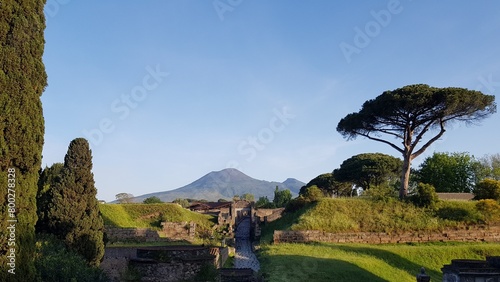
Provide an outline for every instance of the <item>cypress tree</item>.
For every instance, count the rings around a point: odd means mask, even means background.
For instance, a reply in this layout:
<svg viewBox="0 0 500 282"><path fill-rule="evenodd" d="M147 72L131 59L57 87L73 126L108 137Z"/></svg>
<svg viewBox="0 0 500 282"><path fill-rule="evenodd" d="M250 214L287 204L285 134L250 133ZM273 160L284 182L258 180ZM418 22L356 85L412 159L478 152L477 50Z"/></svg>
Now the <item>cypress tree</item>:
<svg viewBox="0 0 500 282"><path fill-rule="evenodd" d="M47 223L46 230L65 242L66 246L80 254L88 261L90 266L98 266L104 254L103 229L103 221L100 215L98 203L96 196L97 192L92 171L92 157L88 141L83 138L76 138L70 144L65 159L60 181L55 182L54 186L46 194L47 200L46 215Z"/></svg>
<svg viewBox="0 0 500 282"><path fill-rule="evenodd" d="M0 235L0 281L35 281L34 259L35 247L36 200L38 173L41 163L41 157L43 145L44 123L42 107L40 97L47 83L45 69L42 59L44 47L44 38L45 20L43 11L45 0L1 0L0 5L0 188ZM15 274L7 272L12 268L6 264L12 260L7 257L13 249L15 256ZM15 210L7 204L15 198ZM8 241L12 235L15 235L15 241ZM15 229L8 229L11 224L15 224ZM15 193L7 188L15 188ZM8 222L9 218L18 222Z"/></svg>
<svg viewBox="0 0 500 282"><path fill-rule="evenodd" d="M64 166L64 163L54 163L51 167L47 167L40 171L39 182L38 180L37 205L37 212L38 220L36 224L36 233L44 233L48 232L48 208L52 200L51 188L54 188L55 185L61 182L62 171Z"/></svg>

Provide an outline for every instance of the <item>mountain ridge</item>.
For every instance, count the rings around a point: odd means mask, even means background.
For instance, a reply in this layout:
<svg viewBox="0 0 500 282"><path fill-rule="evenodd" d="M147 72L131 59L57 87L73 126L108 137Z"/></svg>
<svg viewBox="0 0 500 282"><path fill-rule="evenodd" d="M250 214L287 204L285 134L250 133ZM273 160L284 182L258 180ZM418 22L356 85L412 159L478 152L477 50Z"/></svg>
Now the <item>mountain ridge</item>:
<svg viewBox="0 0 500 282"><path fill-rule="evenodd" d="M155 196L166 202L170 202L178 198L189 199L194 199L212 201L216 201L220 199L224 199L228 200L232 199L234 195L241 195L245 193L253 194L256 200L260 197L265 196L272 200L274 196L274 191L277 186L280 190L289 189L293 196L297 196L301 187L306 184L294 178L288 178L282 182L260 180L253 178L234 168L227 168L220 171L214 171L210 172L198 179L184 186L172 190L159 192L150 193L134 197L132 202L141 202L146 198Z"/></svg>

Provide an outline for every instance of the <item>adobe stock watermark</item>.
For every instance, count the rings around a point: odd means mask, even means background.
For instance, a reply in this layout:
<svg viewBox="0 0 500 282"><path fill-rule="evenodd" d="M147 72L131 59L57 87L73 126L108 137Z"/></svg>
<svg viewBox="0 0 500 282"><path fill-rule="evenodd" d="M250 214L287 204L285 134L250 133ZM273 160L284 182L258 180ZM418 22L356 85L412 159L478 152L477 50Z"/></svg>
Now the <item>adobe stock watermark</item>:
<svg viewBox="0 0 500 282"><path fill-rule="evenodd" d="M110 109L113 114L111 117L105 117L100 120L96 128L84 129L82 132L84 136L92 145L97 146L103 142L106 134L112 133L116 128L115 124L117 120L124 120L128 118L132 110L137 108L149 95L149 93L155 90L170 74L166 72L161 71L159 64L154 67L148 66L145 69L147 74L142 78L141 83L131 88L130 92L122 94L120 97L112 101L110 105Z"/></svg>
<svg viewBox="0 0 500 282"><path fill-rule="evenodd" d="M235 8L242 4L243 0L214 0L212 3L215 10L220 20L220 21L224 21L224 14L227 12L232 12L236 9Z"/></svg>
<svg viewBox="0 0 500 282"><path fill-rule="evenodd" d="M237 148L238 153L240 156L244 156L247 162L251 162L257 157L257 153L264 150L268 144L274 141L276 135L284 130L289 125L291 120L295 118L295 115L290 112L288 107L284 106L281 110L273 109L274 114L270 119L268 124L264 127L255 135L248 136L246 139L241 141ZM227 163L226 167L240 169L240 162L233 160Z"/></svg>
<svg viewBox="0 0 500 282"><path fill-rule="evenodd" d="M476 87L476 88L478 91L482 91L482 89L487 89L485 90L492 94L495 92L496 88L500 87L500 81L493 81L493 75L491 74L489 74L486 78L482 76L479 76L478 79L479 83Z"/></svg>
<svg viewBox="0 0 500 282"><path fill-rule="evenodd" d="M347 62L350 63L354 54L360 54L364 48L368 47L374 38L378 36L382 31L382 29L388 26L391 22L394 15L400 14L403 10L403 8L399 0L389 0L385 9L378 11L369 11L373 19L369 21L361 28L357 26L353 28L355 33L351 44L344 41L339 44L339 46Z"/></svg>
<svg viewBox="0 0 500 282"><path fill-rule="evenodd" d="M8 274L15 274L16 268L16 250L17 246L16 241L16 226L17 222L16 213L17 215L16 206L16 168L8 168L7 175L7 182L6 186L7 190L7 226L6 230L7 244L8 247L6 256L7 258Z"/></svg>
<svg viewBox="0 0 500 282"><path fill-rule="evenodd" d="M55 17L59 12L61 7L62 6L66 5L72 1L70 0L48 0L45 5L44 10L44 12L46 19Z"/></svg>

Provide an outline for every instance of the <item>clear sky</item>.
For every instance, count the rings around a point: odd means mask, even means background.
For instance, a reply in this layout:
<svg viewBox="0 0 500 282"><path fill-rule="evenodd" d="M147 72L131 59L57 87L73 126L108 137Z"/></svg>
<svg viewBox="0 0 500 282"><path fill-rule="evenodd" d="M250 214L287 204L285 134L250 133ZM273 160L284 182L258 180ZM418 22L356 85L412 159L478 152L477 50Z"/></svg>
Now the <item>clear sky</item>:
<svg viewBox="0 0 500 282"><path fill-rule="evenodd" d="M400 157L395 150L384 144L360 138L346 142L336 130L337 122L347 114L359 110L363 102L380 94L410 84L423 83L438 87L464 87L499 96L500 87L500 2L492 0L478 2L417 0L359 1L237 0L183 1L75 1L49 0L45 10L47 19L45 54L44 58L49 84L42 97L46 129L43 166L63 161L70 140L84 136L91 143L98 198L108 201L114 200L117 193L125 192L137 195L174 189L187 184L209 172L234 166L253 178L280 182L290 177L307 182L321 173L330 172L351 156L367 152L381 152ZM414 166L435 151L468 152L478 157L498 152L500 114L495 114L477 126L454 126L422 156L415 161Z"/></svg>

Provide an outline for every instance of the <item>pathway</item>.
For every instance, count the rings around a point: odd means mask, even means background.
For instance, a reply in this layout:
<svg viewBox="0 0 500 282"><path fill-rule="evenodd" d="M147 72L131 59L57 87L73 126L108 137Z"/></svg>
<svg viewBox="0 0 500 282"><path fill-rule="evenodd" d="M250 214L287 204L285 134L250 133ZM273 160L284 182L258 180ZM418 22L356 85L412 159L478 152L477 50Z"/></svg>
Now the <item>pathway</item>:
<svg viewBox="0 0 500 282"><path fill-rule="evenodd" d="M242 220L238 226L235 234L236 242L236 248L234 264L234 268L250 268L255 271L258 272L260 268L260 264L252 250L252 244L250 238L250 234L251 222L250 218L245 218L247 219Z"/></svg>

